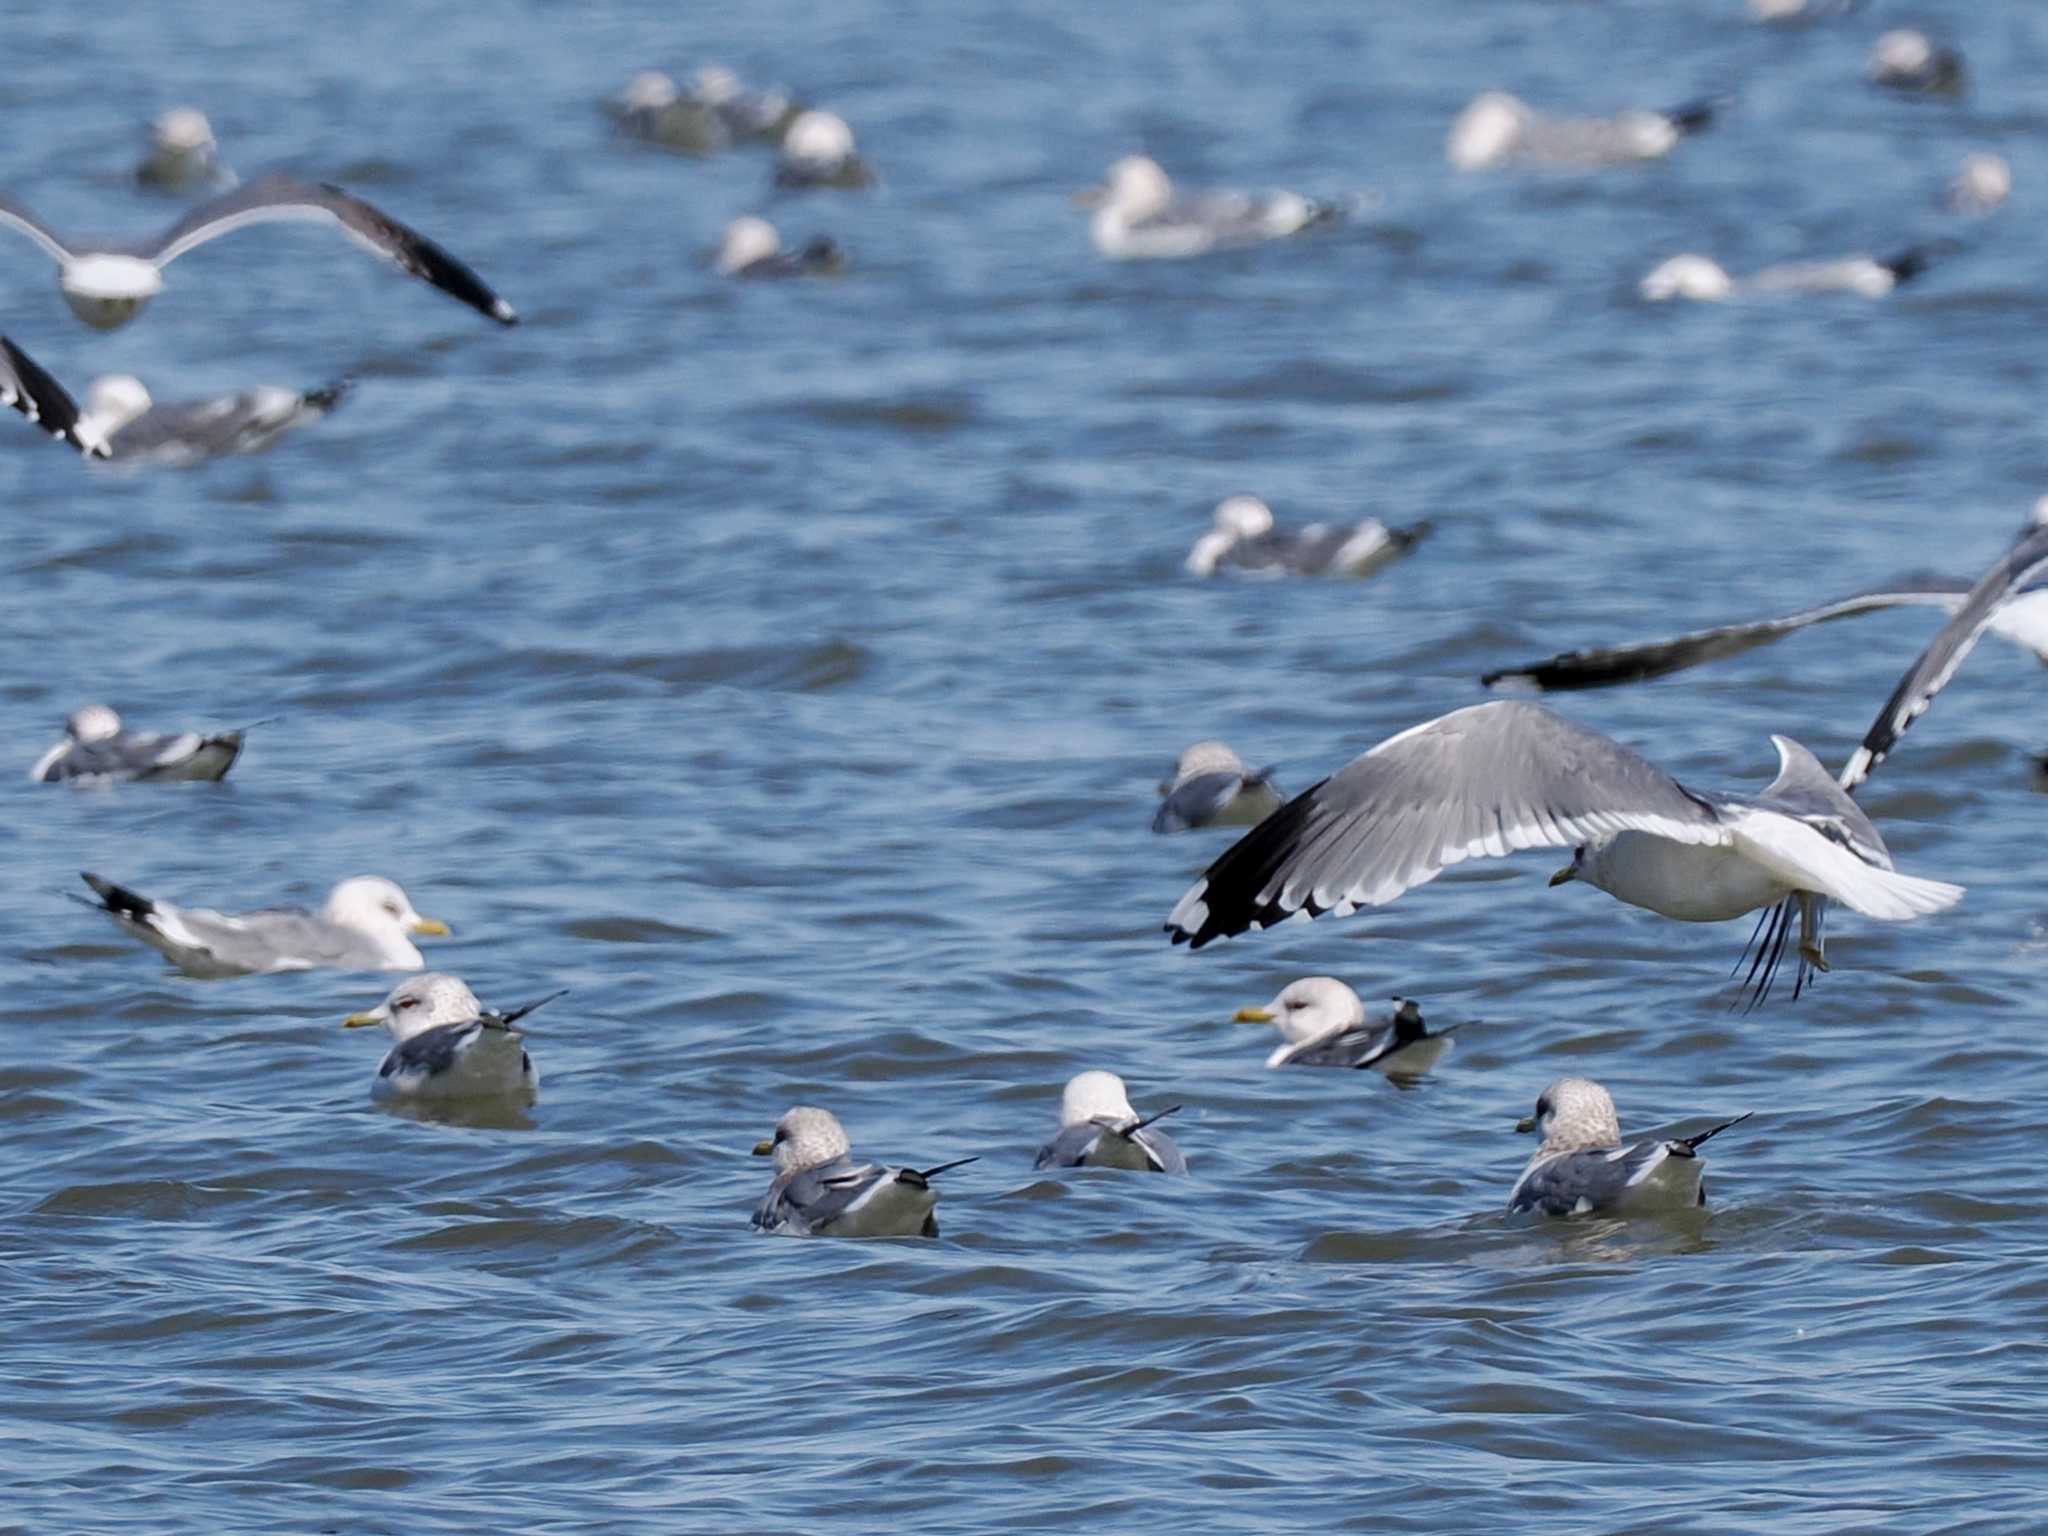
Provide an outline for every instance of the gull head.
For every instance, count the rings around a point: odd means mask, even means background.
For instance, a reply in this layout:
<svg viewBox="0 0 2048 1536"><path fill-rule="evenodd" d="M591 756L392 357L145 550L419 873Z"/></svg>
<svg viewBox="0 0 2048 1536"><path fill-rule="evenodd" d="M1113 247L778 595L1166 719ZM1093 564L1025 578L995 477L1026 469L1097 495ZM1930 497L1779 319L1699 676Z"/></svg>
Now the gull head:
<svg viewBox="0 0 2048 1536"><path fill-rule="evenodd" d="M758 262L774 257L780 249L781 244L778 233L770 222L757 216L742 216L731 221L725 229L714 262L715 271L725 275L733 275Z"/></svg>
<svg viewBox="0 0 2048 1536"><path fill-rule="evenodd" d="M113 739L120 734L122 723L117 713L110 707L100 704L93 704L75 711L66 720L66 732L71 739L80 743L91 743Z"/></svg>
<svg viewBox="0 0 2048 1536"><path fill-rule="evenodd" d="M1655 159L1667 154L1678 144L1683 136L1677 123L1664 113L1642 109L1629 109L1618 114L1612 122L1620 141L1628 154L1640 159Z"/></svg>
<svg viewBox="0 0 2048 1536"><path fill-rule="evenodd" d="M1507 92L1489 91L1476 98L1463 109L1453 123L1447 139L1446 154L1452 165L1460 169L1477 169L1496 164L1511 154L1534 120L1534 114L1526 104Z"/></svg>
<svg viewBox="0 0 2048 1536"><path fill-rule="evenodd" d="M697 101L713 106L733 101L741 95L741 82L734 71L722 65L708 65L698 69L693 78L692 94Z"/></svg>
<svg viewBox="0 0 2048 1536"><path fill-rule="evenodd" d="M393 988L378 1008L349 1015L342 1023L348 1028L384 1025L395 1040L401 1042L428 1029L447 1024L464 1023L478 1018L485 1010L470 988L459 978L449 974L428 972L407 979Z"/></svg>
<svg viewBox="0 0 2048 1536"><path fill-rule="evenodd" d="M778 1121L772 1138L754 1146L754 1156L772 1156L777 1176L826 1165L850 1154L850 1143L840 1122L829 1111L811 1106L796 1106L787 1111Z"/></svg>
<svg viewBox="0 0 2048 1536"><path fill-rule="evenodd" d="M163 288L163 280L156 264L140 257L102 252L77 257L63 263L59 273L60 288L75 316L94 329L113 330L128 322Z"/></svg>
<svg viewBox="0 0 2048 1536"><path fill-rule="evenodd" d="M325 919L340 926L380 936L412 934L446 936L450 931L446 922L421 916L397 883L377 876L358 876L342 881L333 889L322 911Z"/></svg>
<svg viewBox="0 0 2048 1536"><path fill-rule="evenodd" d="M1293 981L1266 1006L1241 1008L1233 1016L1233 1022L1272 1024L1291 1045L1338 1033L1366 1022L1363 1003L1353 988L1331 976L1314 976Z"/></svg>
<svg viewBox="0 0 2048 1536"><path fill-rule="evenodd" d="M1068 1081L1062 1093L1061 1122L1062 1127L1101 1121L1113 1125L1123 1125L1140 1119L1128 1101L1125 1084L1116 1074L1100 1070L1089 1070L1077 1074Z"/></svg>
<svg viewBox="0 0 2048 1536"><path fill-rule="evenodd" d="M1949 189L1949 205L1955 212L1986 213L2002 204L2011 192L2011 173L2008 163L1998 154L1978 151L1965 157Z"/></svg>
<svg viewBox="0 0 2048 1536"><path fill-rule="evenodd" d="M1710 302L1726 299L1734 290L1734 282L1727 272L1711 259L1700 255L1687 253L1672 257L1661 263L1639 282L1639 292L1646 301L1659 302L1680 298L1693 301Z"/></svg>
<svg viewBox="0 0 2048 1536"><path fill-rule="evenodd" d="M1170 793L1175 785L1198 775L1219 772L1243 773L1246 765L1227 744L1217 740L1206 740L1192 744L1180 753L1171 779L1159 785L1161 795Z"/></svg>
<svg viewBox="0 0 2048 1536"><path fill-rule="evenodd" d="M1145 155L1128 155L1110 165L1102 184L1077 195L1076 201L1083 206L1096 207L1125 224L1140 222L1162 213L1171 204L1173 188L1169 176L1156 161Z"/></svg>
<svg viewBox="0 0 2048 1536"><path fill-rule="evenodd" d="M152 408L152 400L144 384L133 375L106 375L95 379L88 389L85 414L102 435L111 436Z"/></svg>
<svg viewBox="0 0 2048 1536"><path fill-rule="evenodd" d="M1216 530L1239 540L1263 537L1274 528L1274 518L1269 506L1258 497L1246 494L1229 496L1215 508L1213 516Z"/></svg>
<svg viewBox="0 0 2048 1536"><path fill-rule="evenodd" d="M153 145L158 150L174 156L204 156L216 148L215 135L204 113L192 107L176 107L163 112L153 122L151 131Z"/></svg>
<svg viewBox="0 0 2048 1536"><path fill-rule="evenodd" d="M1935 46L1925 33L1914 29L1894 29L1881 35L1872 47L1868 62L1868 74L1874 80L1891 80L1920 75L1928 71L1935 61Z"/></svg>
<svg viewBox="0 0 2048 1536"><path fill-rule="evenodd" d="M1607 1091L1597 1083L1585 1078L1570 1077L1554 1080L1539 1097L1532 1115L1516 1123L1518 1132L1538 1131L1542 1138L1538 1155L1579 1150L1613 1148L1621 1145L1621 1133L1613 1101Z"/></svg>
<svg viewBox="0 0 2048 1536"><path fill-rule="evenodd" d="M681 93L673 78L661 71L643 70L631 76L617 98L620 107L627 112L659 112L678 102Z"/></svg>
<svg viewBox="0 0 2048 1536"><path fill-rule="evenodd" d="M806 167L832 167L851 159L855 151L854 137L848 124L834 113L813 109L802 113L791 123L783 141L783 155L786 160Z"/></svg>

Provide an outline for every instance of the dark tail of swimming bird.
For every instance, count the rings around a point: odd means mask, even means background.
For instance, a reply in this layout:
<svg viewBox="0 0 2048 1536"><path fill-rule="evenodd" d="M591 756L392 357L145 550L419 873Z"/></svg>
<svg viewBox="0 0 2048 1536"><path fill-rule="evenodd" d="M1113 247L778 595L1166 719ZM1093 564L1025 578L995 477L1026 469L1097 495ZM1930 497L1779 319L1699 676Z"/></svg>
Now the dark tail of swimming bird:
<svg viewBox="0 0 2048 1536"><path fill-rule="evenodd" d="M970 1156L925 1170L903 1169L899 1171L898 1181L910 1184L914 1187L921 1188L927 1187L931 1179L944 1172L979 1161L979 1156Z"/></svg>
<svg viewBox="0 0 2048 1536"><path fill-rule="evenodd" d="M1174 1105L1158 1111L1149 1116L1135 1120L1126 1125L1118 1127L1116 1133L1126 1139L1132 1138L1139 1132L1166 1117L1180 1112L1182 1105Z"/></svg>
<svg viewBox="0 0 2048 1536"><path fill-rule="evenodd" d="M1675 1154L1685 1156L1695 1155L1698 1147L1722 1132L1745 1121L1753 1116L1753 1112L1748 1112L1691 1137L1674 1140L1670 1145Z"/></svg>
<svg viewBox="0 0 2048 1536"><path fill-rule="evenodd" d="M324 415L336 409L355 388L356 380L346 376L326 385L305 391L302 398L306 407Z"/></svg>
<svg viewBox="0 0 2048 1536"><path fill-rule="evenodd" d="M1725 96L1712 96L1698 99L1667 110L1662 113L1682 135L1689 136L1702 132L1714 125L1718 115L1732 105L1732 98Z"/></svg>
<svg viewBox="0 0 2048 1536"><path fill-rule="evenodd" d="M81 872L81 877L100 898L106 911L138 921L148 918L154 911L154 903L149 899L89 872Z"/></svg>

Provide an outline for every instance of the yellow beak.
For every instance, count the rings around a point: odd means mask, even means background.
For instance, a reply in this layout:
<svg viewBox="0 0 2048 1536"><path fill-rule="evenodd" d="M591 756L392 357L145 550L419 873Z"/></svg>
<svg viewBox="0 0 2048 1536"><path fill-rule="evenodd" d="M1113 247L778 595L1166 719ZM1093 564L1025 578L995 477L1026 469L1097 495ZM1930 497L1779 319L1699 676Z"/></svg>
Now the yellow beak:
<svg viewBox="0 0 2048 1536"><path fill-rule="evenodd" d="M441 937L449 936L451 931L448 925L441 920L421 917L416 920L411 931L417 934Z"/></svg>
<svg viewBox="0 0 2048 1536"><path fill-rule="evenodd" d="M1238 1009L1233 1015L1233 1022L1269 1024L1273 1022L1273 1015L1269 1009L1261 1007L1247 1007Z"/></svg>
<svg viewBox="0 0 2048 1536"><path fill-rule="evenodd" d="M1568 866L1557 871L1551 875L1547 883L1549 887L1555 887L1576 879L1573 867Z"/></svg>
<svg viewBox="0 0 2048 1536"><path fill-rule="evenodd" d="M343 1020L343 1027L348 1028L375 1026L383 1024L384 1020L376 1011L352 1014Z"/></svg>
<svg viewBox="0 0 2048 1536"><path fill-rule="evenodd" d="M772 1156L774 1149L774 1142L764 1140L756 1144L751 1152L753 1156Z"/></svg>
<svg viewBox="0 0 2048 1536"><path fill-rule="evenodd" d="M1528 1133L1536 1130L1536 1121L1534 1116L1520 1118L1516 1123L1515 1127L1516 1133Z"/></svg>

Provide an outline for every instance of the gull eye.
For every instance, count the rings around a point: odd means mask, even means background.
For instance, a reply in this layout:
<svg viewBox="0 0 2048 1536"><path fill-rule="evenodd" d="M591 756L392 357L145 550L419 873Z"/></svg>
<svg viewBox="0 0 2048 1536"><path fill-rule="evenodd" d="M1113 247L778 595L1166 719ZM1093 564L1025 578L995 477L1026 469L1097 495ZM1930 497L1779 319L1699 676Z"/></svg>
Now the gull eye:
<svg viewBox="0 0 2048 1536"><path fill-rule="evenodd" d="M383 908L387 913L395 918L401 915L399 907L395 903L389 902L383 903Z"/></svg>
<svg viewBox="0 0 2048 1536"><path fill-rule="evenodd" d="M400 1010L406 1010L416 1008L420 1001L417 997L407 996L397 1000L396 1007Z"/></svg>

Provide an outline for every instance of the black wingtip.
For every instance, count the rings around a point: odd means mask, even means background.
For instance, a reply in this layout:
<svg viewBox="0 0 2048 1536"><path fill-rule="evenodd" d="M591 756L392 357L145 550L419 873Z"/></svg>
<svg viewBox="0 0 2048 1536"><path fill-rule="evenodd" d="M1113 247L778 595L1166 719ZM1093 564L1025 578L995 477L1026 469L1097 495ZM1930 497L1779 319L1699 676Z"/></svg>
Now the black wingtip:
<svg viewBox="0 0 2048 1536"><path fill-rule="evenodd" d="M938 1175L981 1160L978 1155L955 1160L929 1169L921 1170L906 1169L902 1172L918 1183L927 1183Z"/></svg>
<svg viewBox="0 0 2048 1536"><path fill-rule="evenodd" d="M533 1001L514 1008L501 1015L496 1016L496 1027L509 1027L517 1021L549 1003L567 994L570 989L564 988Z"/></svg>
<svg viewBox="0 0 2048 1536"><path fill-rule="evenodd" d="M1740 1124L1753 1117L1754 1111L1750 1111L1693 1136L1680 1139L1678 1144L1684 1147L1689 1152L1694 1152L1700 1146L1720 1133Z"/></svg>
<svg viewBox="0 0 2048 1536"><path fill-rule="evenodd" d="M81 878L101 899L105 910L138 920L145 918L153 912L154 904L149 899L90 872L81 872Z"/></svg>
<svg viewBox="0 0 2048 1536"><path fill-rule="evenodd" d="M1689 136L1706 130L1714 125L1719 115L1730 103L1728 98L1716 96L1697 99L1670 109L1663 114L1681 134Z"/></svg>

